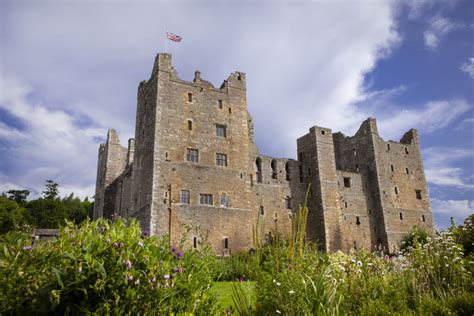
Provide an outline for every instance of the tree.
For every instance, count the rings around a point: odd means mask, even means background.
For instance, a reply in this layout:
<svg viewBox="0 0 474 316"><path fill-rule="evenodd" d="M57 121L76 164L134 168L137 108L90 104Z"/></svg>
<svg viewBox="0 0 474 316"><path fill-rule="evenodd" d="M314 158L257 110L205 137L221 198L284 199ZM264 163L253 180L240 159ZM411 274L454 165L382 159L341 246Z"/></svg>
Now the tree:
<svg viewBox="0 0 474 316"><path fill-rule="evenodd" d="M43 195L45 199L54 199L58 198L59 194L58 183L57 183L52 180L46 180L46 190L42 192Z"/></svg>
<svg viewBox="0 0 474 316"><path fill-rule="evenodd" d="M29 197L30 191L28 190L10 190L6 192L8 195L8 197L9 199L14 201L21 205L24 205L26 202L28 195Z"/></svg>
<svg viewBox="0 0 474 316"><path fill-rule="evenodd" d="M22 224L25 222L24 214L25 210L18 203L11 199L7 198L3 196L0 196L0 234L3 234L9 231L17 229Z"/></svg>
<svg viewBox="0 0 474 316"><path fill-rule="evenodd" d="M31 224L38 228L57 228L64 223L68 216L68 211L64 204L60 199L46 198L42 198L30 201L27 205L28 214L31 219Z"/></svg>

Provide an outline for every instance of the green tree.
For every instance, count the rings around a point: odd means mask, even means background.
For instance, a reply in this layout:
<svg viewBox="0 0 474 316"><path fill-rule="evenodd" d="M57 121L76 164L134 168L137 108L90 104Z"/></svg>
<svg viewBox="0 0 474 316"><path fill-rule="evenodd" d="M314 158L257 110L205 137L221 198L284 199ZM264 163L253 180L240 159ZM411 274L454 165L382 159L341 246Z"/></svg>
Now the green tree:
<svg viewBox="0 0 474 316"><path fill-rule="evenodd" d="M68 197L61 199L64 206L68 211L68 219L75 222L77 225L83 221L88 218L90 211L92 207L93 203L89 201L87 197L82 202L79 197L75 197L72 192Z"/></svg>
<svg viewBox="0 0 474 316"><path fill-rule="evenodd" d="M424 230L418 226L414 226L412 230L402 238L402 241L401 250L405 250L411 247L415 247L419 245L423 245L427 243L428 241L429 234Z"/></svg>
<svg viewBox="0 0 474 316"><path fill-rule="evenodd" d="M7 198L3 196L0 196L0 234L3 234L9 231L14 230L19 228L19 226L25 222L24 214L25 210L18 203L11 199Z"/></svg>
<svg viewBox="0 0 474 316"><path fill-rule="evenodd" d="M28 195L29 197L30 191L28 190L10 190L6 192L8 194L8 198L11 200L13 200L19 204L19 205L23 205L26 204Z"/></svg>
<svg viewBox="0 0 474 316"><path fill-rule="evenodd" d="M26 206L29 218L30 218L31 224L38 228L57 228L63 224L68 217L68 211L63 202L59 199L40 198L35 200L30 201Z"/></svg>
<svg viewBox="0 0 474 316"><path fill-rule="evenodd" d="M57 183L52 180L46 180L46 190L42 192L44 198L49 199L55 199L59 197L59 191L58 187L59 187L58 183Z"/></svg>

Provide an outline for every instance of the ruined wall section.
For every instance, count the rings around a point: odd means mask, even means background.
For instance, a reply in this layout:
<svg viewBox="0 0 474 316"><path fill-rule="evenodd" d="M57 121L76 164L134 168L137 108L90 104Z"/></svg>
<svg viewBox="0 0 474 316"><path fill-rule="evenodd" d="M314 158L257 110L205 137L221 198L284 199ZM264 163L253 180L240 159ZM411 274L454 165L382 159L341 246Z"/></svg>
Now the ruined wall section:
<svg viewBox="0 0 474 316"><path fill-rule="evenodd" d="M388 245L387 249L391 252L397 251L402 237L416 225L432 233L434 232L434 224L429 200L420 147L418 134L416 130L412 129L404 135L399 143L391 141L386 142L379 136L375 137L375 147L377 154L377 161L379 173L379 181L382 194L382 203L384 211L384 218Z"/></svg>
<svg viewBox="0 0 474 316"><path fill-rule="evenodd" d="M114 199L116 197L106 196L106 188L123 173L127 165L127 148L122 147L116 130L110 129L107 136L107 141L99 147L98 177L95 196L96 204L94 208L94 218L103 217L110 217L115 211L113 207L110 207L110 203L106 203L106 200Z"/></svg>
<svg viewBox="0 0 474 316"><path fill-rule="evenodd" d="M335 133L333 136L335 146L336 166L339 171L352 172L360 175L360 185L357 184L359 180L356 177L346 176L349 180L350 188L345 187L344 178L340 181L340 187L341 193L345 195L345 200L349 205L356 204L352 207L357 207L357 214L366 214L369 228L369 231L365 230L362 232L370 238L371 247L368 249L373 250L382 247L387 247L387 242L381 197L381 191L379 187L378 166L376 162L376 155L374 141L374 135L378 138L378 131L374 120L369 118L368 120L364 121L355 135L351 137L347 137L341 133ZM352 194L348 196L344 193L355 190L361 192L363 196L359 199L365 199L366 203L365 209L356 196ZM342 206L343 215L345 212L345 203ZM350 234L353 229L349 229ZM355 246L357 248L357 240Z"/></svg>
<svg viewBox="0 0 474 316"><path fill-rule="evenodd" d="M280 158L276 158L260 155L251 155L251 160L254 166L254 172L251 183L253 201L251 210L253 226L258 222L264 234L267 241L278 234L282 237L288 237L291 232L293 215L298 212L299 206L303 203L306 184L299 182L298 167L298 162L292 159Z"/></svg>
<svg viewBox="0 0 474 316"><path fill-rule="evenodd" d="M308 238L319 243L322 249L329 251L333 251L341 248L341 211L339 203L340 199L337 180L336 164L332 134L331 129L316 127L311 127L309 133L297 140L298 159L300 166L301 182L307 183L311 183L312 192L308 201L308 207L309 211L308 220Z"/></svg>
<svg viewBox="0 0 474 316"><path fill-rule="evenodd" d="M372 251L373 240L371 214L368 205L368 197L362 176L360 173L337 170L338 180L338 184L340 196L341 214L342 218L341 223L341 249L346 252L352 249L363 249L367 251ZM344 182L350 181L350 186L346 187Z"/></svg>

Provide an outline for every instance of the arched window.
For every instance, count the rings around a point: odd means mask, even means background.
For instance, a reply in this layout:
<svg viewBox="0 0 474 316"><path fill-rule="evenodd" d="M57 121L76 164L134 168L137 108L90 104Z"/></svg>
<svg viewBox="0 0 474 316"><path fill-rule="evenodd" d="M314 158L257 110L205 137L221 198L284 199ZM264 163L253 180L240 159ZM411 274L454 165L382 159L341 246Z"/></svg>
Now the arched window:
<svg viewBox="0 0 474 316"><path fill-rule="evenodd" d="M286 181L290 181L290 168L289 163L288 161L285 165L286 177Z"/></svg>
<svg viewBox="0 0 474 316"><path fill-rule="evenodd" d="M276 160L273 159L271 162L272 175L272 179L277 179L277 164Z"/></svg>
<svg viewBox="0 0 474 316"><path fill-rule="evenodd" d="M256 160L256 171L257 183L262 183L262 172L261 159L258 157Z"/></svg>

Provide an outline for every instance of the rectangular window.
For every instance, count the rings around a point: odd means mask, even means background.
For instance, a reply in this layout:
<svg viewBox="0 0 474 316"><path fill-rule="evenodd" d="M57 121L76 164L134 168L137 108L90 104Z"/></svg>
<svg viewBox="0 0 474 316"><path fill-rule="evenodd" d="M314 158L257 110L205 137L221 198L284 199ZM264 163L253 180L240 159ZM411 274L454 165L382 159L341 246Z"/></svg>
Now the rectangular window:
<svg viewBox="0 0 474 316"><path fill-rule="evenodd" d="M221 137L226 138L226 127L227 126L223 125L216 124L216 135L217 137Z"/></svg>
<svg viewBox="0 0 474 316"><path fill-rule="evenodd" d="M394 187L395 194L399 195L397 194L399 194L398 187Z"/></svg>
<svg viewBox="0 0 474 316"><path fill-rule="evenodd" d="M193 124L192 120L188 120L188 130L192 130L193 126Z"/></svg>
<svg viewBox="0 0 474 316"><path fill-rule="evenodd" d="M285 202L285 204L287 209L291 209L292 207L291 201L291 197L286 197Z"/></svg>
<svg viewBox="0 0 474 316"><path fill-rule="evenodd" d="M193 248L197 248L197 237L193 237Z"/></svg>
<svg viewBox="0 0 474 316"><path fill-rule="evenodd" d="M426 220L425 219L425 215L422 215L422 221L425 222Z"/></svg>
<svg viewBox="0 0 474 316"><path fill-rule="evenodd" d="M390 166L392 172L394 172L394 166L392 163Z"/></svg>
<svg viewBox="0 0 474 316"><path fill-rule="evenodd" d="M216 165L221 166L227 167L227 156L226 154L216 153Z"/></svg>
<svg viewBox="0 0 474 316"><path fill-rule="evenodd" d="M199 160L199 153L197 149L195 149L187 148L186 156L186 160L190 162L196 162L196 164Z"/></svg>
<svg viewBox="0 0 474 316"><path fill-rule="evenodd" d="M360 217L358 216L356 216L356 224L359 225L361 224L360 219Z"/></svg>
<svg viewBox="0 0 474 316"><path fill-rule="evenodd" d="M224 249L228 249L229 247L229 242L228 238L225 238L224 241Z"/></svg>
<svg viewBox="0 0 474 316"><path fill-rule="evenodd" d="M390 144L387 144L387 150L388 150L392 149L390 148Z"/></svg>
<svg viewBox="0 0 474 316"><path fill-rule="evenodd" d="M186 190L182 190L180 193L180 203L183 204L190 204L190 191Z"/></svg>
<svg viewBox="0 0 474 316"><path fill-rule="evenodd" d="M188 102L192 103L193 101L193 97L192 93L188 93Z"/></svg>
<svg viewBox="0 0 474 316"><path fill-rule="evenodd" d="M228 207L229 205L229 200L227 195L225 194L221 194L220 197L220 206L223 207Z"/></svg>
<svg viewBox="0 0 474 316"><path fill-rule="evenodd" d="M416 196L417 199L420 200L422 199L421 190L415 190Z"/></svg>
<svg viewBox="0 0 474 316"><path fill-rule="evenodd" d="M407 176L409 173L409 169L407 167L406 170L405 169Z"/></svg>
<svg viewBox="0 0 474 316"><path fill-rule="evenodd" d="M351 187L351 184L350 177L344 177L344 187L349 188Z"/></svg>
<svg viewBox="0 0 474 316"><path fill-rule="evenodd" d="M264 206L260 206L260 214L262 217L265 213L264 210Z"/></svg>
<svg viewBox="0 0 474 316"><path fill-rule="evenodd" d="M223 105L222 100L218 100L218 108L221 109L223 108Z"/></svg>
<svg viewBox="0 0 474 316"><path fill-rule="evenodd" d="M399 216L400 220L403 220L403 215L400 211Z"/></svg>
<svg viewBox="0 0 474 316"><path fill-rule="evenodd" d="M207 205L213 205L213 195L211 194L200 194L200 204Z"/></svg>

